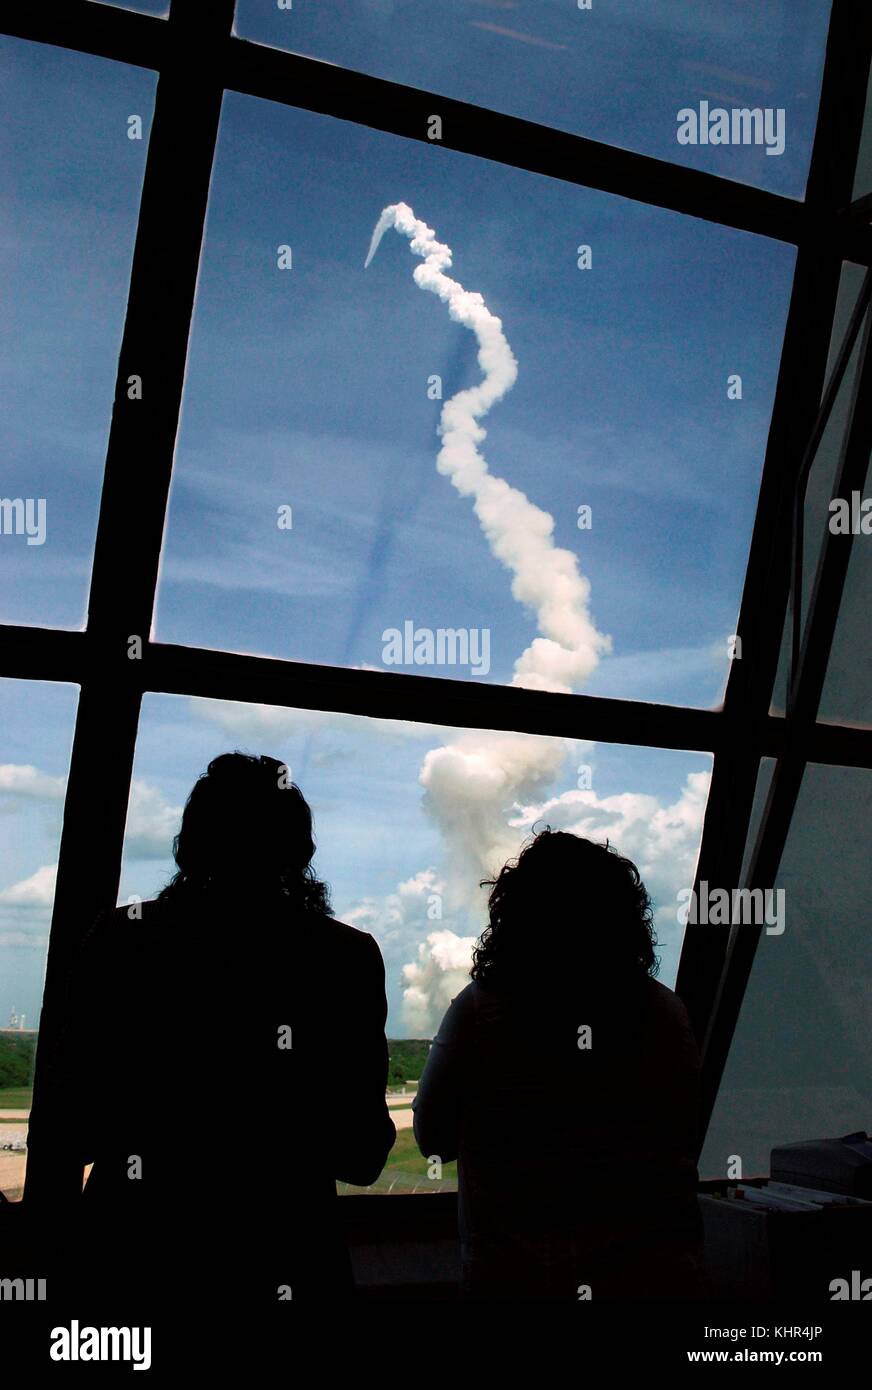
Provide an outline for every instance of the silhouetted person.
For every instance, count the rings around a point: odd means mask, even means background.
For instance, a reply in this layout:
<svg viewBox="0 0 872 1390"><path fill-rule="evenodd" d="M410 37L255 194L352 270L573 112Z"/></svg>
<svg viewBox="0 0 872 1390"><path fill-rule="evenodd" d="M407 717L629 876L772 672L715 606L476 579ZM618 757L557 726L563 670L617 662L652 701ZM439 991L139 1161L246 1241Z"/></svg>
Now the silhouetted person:
<svg viewBox="0 0 872 1390"><path fill-rule="evenodd" d="M650 901L634 865L614 851L569 833L545 830L490 883L489 923L473 955L472 982L453 1000L433 1043L414 1104L416 1139L424 1156L458 1161L463 1296L475 1298L541 1298L560 1299L598 1298L692 1297L704 1295L696 1188L698 1054L685 1009L674 993L651 978L656 967Z"/></svg>
<svg viewBox="0 0 872 1390"><path fill-rule="evenodd" d="M388 1068L384 967L374 938L331 918L327 891L309 867L314 851L310 807L279 761L233 753L215 758L190 793L174 848L178 872L155 901L101 913L84 942L70 983L69 1014L31 1121L31 1141L53 1149L59 1176L94 1162L79 1208L81 1251L101 1292L118 1286L184 1309L196 1302L262 1307L285 1298L337 1298L352 1292L350 1263L339 1217L336 1179L367 1186L379 1176L396 1134L384 1101Z"/></svg>

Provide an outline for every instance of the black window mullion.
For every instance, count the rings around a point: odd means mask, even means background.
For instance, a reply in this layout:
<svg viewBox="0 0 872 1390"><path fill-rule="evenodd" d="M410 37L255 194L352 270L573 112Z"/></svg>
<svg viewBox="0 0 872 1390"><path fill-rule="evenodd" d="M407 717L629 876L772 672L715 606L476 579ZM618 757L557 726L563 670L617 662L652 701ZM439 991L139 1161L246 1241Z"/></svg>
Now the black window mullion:
<svg viewBox="0 0 872 1390"><path fill-rule="evenodd" d="M149 637L210 176L223 94L199 48L230 29L234 0L213 0L207 8L176 0L167 30L171 45L157 88L116 383L92 573L87 630L78 645L84 649L84 669L67 786L34 1081L34 1115L25 1196L42 1191L52 1155L40 1153L38 1115L45 1067L62 1022L64 984L73 952L98 911L116 901L141 697L140 652L130 643L138 638L144 649ZM194 9L199 11L196 29L190 24ZM142 389L130 389L134 377Z"/></svg>

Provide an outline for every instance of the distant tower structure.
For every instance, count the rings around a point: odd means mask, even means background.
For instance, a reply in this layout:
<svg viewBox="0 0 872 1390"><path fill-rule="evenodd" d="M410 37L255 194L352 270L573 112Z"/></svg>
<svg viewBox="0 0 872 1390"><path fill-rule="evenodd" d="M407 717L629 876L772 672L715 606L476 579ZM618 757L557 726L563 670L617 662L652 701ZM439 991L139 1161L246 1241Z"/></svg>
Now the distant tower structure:
<svg viewBox="0 0 872 1390"><path fill-rule="evenodd" d="M10 1017L8 1027L11 1030L17 1030L22 1026L17 1015L13 1007Z"/></svg>

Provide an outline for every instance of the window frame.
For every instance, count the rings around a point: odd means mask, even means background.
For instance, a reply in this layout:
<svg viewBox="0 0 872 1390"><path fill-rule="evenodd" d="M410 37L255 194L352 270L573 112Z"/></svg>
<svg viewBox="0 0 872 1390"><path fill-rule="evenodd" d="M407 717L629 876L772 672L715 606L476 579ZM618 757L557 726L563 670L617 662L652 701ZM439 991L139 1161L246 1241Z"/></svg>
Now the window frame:
<svg viewBox="0 0 872 1390"><path fill-rule="evenodd" d="M141 699L145 692L172 693L466 727L501 729L712 753L714 764L695 881L738 884L761 758L774 757L778 763L746 880L752 886L772 886L806 761L872 768L872 730L817 722L817 709L852 540L824 544L787 712L773 716L770 705L790 592L792 519L804 454L819 412L842 262L872 266L872 195L850 202L872 49L872 8L862 0L833 0L819 110L805 199L798 200L240 38L233 33L234 0L172 0L169 18L148 16L88 0L7 0L0 21L4 33L158 71L158 77L108 443L85 629L79 632L0 624L0 676L76 683L80 688L53 908L35 1079L38 1100L42 1063L60 1026L66 977L73 954L97 911L116 902ZM723 706L712 710L331 667L152 641L154 607L214 151L225 89L427 142L428 117L438 111L447 148L793 244L797 249L794 279L737 628L743 657L731 663ZM750 972L759 928L687 927L677 983L703 1050L703 1140ZM843 475L854 477L872 431L872 409L854 398ZM133 373L143 378L143 400L128 401L126 383ZM872 399L872 350L857 370ZM142 638L141 658L129 659L132 636ZM130 491L139 503L132 533Z"/></svg>

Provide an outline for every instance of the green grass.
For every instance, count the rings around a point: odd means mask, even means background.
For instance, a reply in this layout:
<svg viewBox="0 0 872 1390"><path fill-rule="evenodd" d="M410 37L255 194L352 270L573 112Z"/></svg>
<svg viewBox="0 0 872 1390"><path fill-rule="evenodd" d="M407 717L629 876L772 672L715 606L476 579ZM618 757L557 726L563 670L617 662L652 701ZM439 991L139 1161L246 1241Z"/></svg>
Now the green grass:
<svg viewBox="0 0 872 1390"><path fill-rule="evenodd" d="M418 1150L413 1131L408 1129L398 1132L394 1147L389 1155L383 1172L371 1187L363 1188L341 1183L337 1184L340 1194L384 1192L391 1188L394 1193L404 1191L454 1191L457 1187L457 1166L455 1162L443 1165L441 1180L427 1179L428 1163Z"/></svg>
<svg viewBox="0 0 872 1390"><path fill-rule="evenodd" d="M14 1109L27 1110L31 1107L32 1095L32 1087L0 1087L0 1110L7 1109Z"/></svg>

